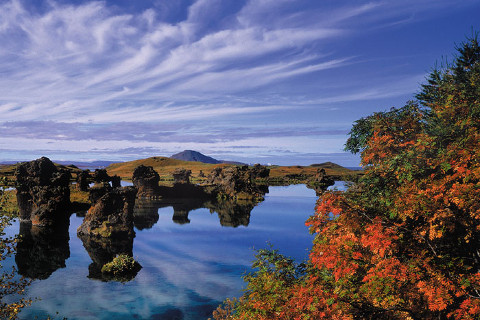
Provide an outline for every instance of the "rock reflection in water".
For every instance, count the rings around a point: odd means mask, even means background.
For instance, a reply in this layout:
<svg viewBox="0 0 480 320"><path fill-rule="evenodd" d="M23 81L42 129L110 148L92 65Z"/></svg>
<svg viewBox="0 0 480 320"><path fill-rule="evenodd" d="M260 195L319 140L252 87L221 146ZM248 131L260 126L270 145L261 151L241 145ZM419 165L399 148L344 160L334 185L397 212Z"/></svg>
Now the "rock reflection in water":
<svg viewBox="0 0 480 320"><path fill-rule="evenodd" d="M188 216L190 211L202 208L208 208L212 214L216 212L219 218L220 224L225 227L229 227L248 226L250 221L250 214L253 209L259 202L252 200L243 200L223 199L207 200L199 198L164 198L159 200L141 199L137 199L134 211L134 225L139 230L152 228L159 220L158 210L167 207L172 207L173 211L172 222L179 224L187 224L191 222Z"/></svg>
<svg viewBox="0 0 480 320"><path fill-rule="evenodd" d="M250 221L250 214L253 209L258 203L253 201L243 200L234 201L232 200L223 200L212 205L208 207L211 213L217 212L221 225L225 227L229 227L248 226Z"/></svg>
<svg viewBox="0 0 480 320"><path fill-rule="evenodd" d="M20 228L19 235L21 239L17 245L17 251L15 255L15 261L17 265L19 274L32 279L46 279L55 271L60 268L64 268L66 259L70 257L68 224L49 228L45 228L34 226L29 222L20 222Z"/></svg>
<svg viewBox="0 0 480 320"><path fill-rule="evenodd" d="M105 274L101 272L102 266L111 261L118 255L123 254L130 256L133 256L133 237L128 237L124 239L115 239L94 237L82 234L78 234L78 236L82 241L84 247L92 260L92 262L89 266L89 273L88 278L101 280L104 281L114 280L123 281L128 281L134 279L137 273L131 274L126 278L117 279Z"/></svg>

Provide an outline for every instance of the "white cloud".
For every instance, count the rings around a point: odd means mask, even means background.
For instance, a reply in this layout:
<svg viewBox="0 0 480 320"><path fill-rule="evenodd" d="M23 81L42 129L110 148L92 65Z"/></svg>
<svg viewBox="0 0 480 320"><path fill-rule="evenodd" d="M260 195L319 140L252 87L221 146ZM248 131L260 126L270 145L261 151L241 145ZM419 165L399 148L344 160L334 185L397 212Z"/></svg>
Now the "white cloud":
<svg viewBox="0 0 480 320"><path fill-rule="evenodd" d="M380 26L408 23L431 14L430 6L440 11L451 5L457 7L471 4L476 1L407 1L410 6L393 1L341 1L334 4L297 0L252 0L243 2L214 0L196 0L179 15L179 2L164 2L143 11L129 11L110 6L104 1L87 1L64 4L54 0L35 2L37 6L28 4L28 0L5 0L0 3L0 102L1 121L55 121L59 123L78 123L110 124L127 121L163 125L170 123L227 122L227 126L247 122L258 124L260 120L275 123L286 121L299 122L302 115L314 106L321 109L336 103L404 96L416 88L417 83L404 81L418 78L418 70L388 75L378 72L375 77L361 77L346 67L368 66L367 57L358 56L355 48L343 51L354 36L363 35ZM79 142L85 152L94 146L103 147L100 134L97 142ZM125 148L129 141L118 136L116 148ZM288 149L310 144L297 138ZM2 141L20 150L21 144L13 139ZM134 145L140 148L160 148L159 144ZM329 121L314 118L313 112L309 124ZM36 147L27 141L21 141L27 147ZM41 141L47 147L55 141ZM339 148L330 146L326 149L336 152ZM282 140L282 148L287 148L287 140ZM151 132L136 132L147 137ZM113 143L110 135L106 144ZM225 151L234 144L224 146ZM68 145L61 146L71 151Z"/></svg>
<svg viewBox="0 0 480 320"><path fill-rule="evenodd" d="M107 113L113 112L109 121L120 121L122 116L128 118L141 112L152 121L166 115L161 106L157 112L143 107L161 105L167 101L201 100L224 95L269 84L301 74L314 72L322 69L341 66L340 60L325 59L318 53L310 54L306 60L302 48L310 43L337 36L340 32L334 28L311 29L310 27L265 29L263 25L244 27L233 22L229 29L202 31L207 18L203 15L207 10L213 15L220 13L222 2L210 0L197 1L190 7L187 20L174 24L159 21L151 9L138 15L130 14L117 15L103 2L89 2L79 5L61 5L55 2L43 13L33 13L25 8L19 0L11 0L4 3L0 10L3 14L0 40L5 44L0 52L0 69L6 70L6 75L0 79L0 94L5 120L64 119L71 114L85 114L85 119L109 119L101 115L102 110ZM226 110L220 105L217 111L205 110L205 118L214 114L251 113L252 108L239 108L235 110ZM299 53L284 57L287 52L300 49ZM199 113L192 112L183 116L199 117Z"/></svg>

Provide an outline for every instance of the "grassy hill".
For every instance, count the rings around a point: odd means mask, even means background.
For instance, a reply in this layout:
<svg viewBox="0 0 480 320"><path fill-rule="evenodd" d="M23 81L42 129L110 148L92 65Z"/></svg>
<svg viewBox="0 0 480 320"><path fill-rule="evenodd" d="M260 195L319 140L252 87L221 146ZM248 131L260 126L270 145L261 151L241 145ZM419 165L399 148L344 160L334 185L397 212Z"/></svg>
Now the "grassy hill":
<svg viewBox="0 0 480 320"><path fill-rule="evenodd" d="M311 177L315 176L316 172L320 169L324 169L328 175L333 176L335 180L355 180L358 176L363 174L363 172L359 171L352 170L331 162L327 162L319 164L313 164L309 166L270 166L270 180L297 180L302 181L307 180Z"/></svg>
<svg viewBox="0 0 480 320"><path fill-rule="evenodd" d="M164 157L153 157L144 159L112 164L106 168L109 175L118 175L124 180L131 180L135 168L141 165L152 166L159 174L162 180L172 180L171 173L177 168L183 168L191 170L193 178L197 178L201 169L206 176L216 167L222 167L231 166L231 164L209 164L191 161L185 161ZM270 179L273 181L293 181L300 182L307 180L315 175L318 169L325 169L326 173L333 176L339 180L347 179L348 181L352 177L358 176L361 172L348 169L330 162L320 164L316 164L309 166L270 166Z"/></svg>
<svg viewBox="0 0 480 320"><path fill-rule="evenodd" d="M109 175L118 175L124 180L131 180L135 168L141 165L152 166L159 174L162 181L169 181L173 180L172 173L176 168L183 168L191 170L194 181L199 180L198 176L201 169L206 176L216 167L221 167L232 166L232 164L223 163L219 164L210 164L193 161L186 161L165 157L151 157L149 158L111 164L106 169ZM324 162L326 163L314 164L307 166L269 166L270 170L270 175L269 182L283 184L304 182L315 175L318 169L325 169L326 173L332 176L337 180L354 180L359 175L364 174L360 171L354 171L331 162ZM10 164L6 165L0 165L0 177L7 177L10 182L13 182L15 171L17 164ZM57 164L57 167L69 170L74 175L81 170L74 166L68 166Z"/></svg>
<svg viewBox="0 0 480 320"><path fill-rule="evenodd" d="M170 180L172 178L171 173L177 168L184 168L192 171L192 176L197 177L201 169L206 175L214 168L220 166L226 166L226 164L208 164L200 162L179 160L166 157L152 157L150 158L137 160L113 164L109 165L106 169L109 175L118 175L124 180L131 180L135 168L141 165L149 166L153 167L155 171L157 171L162 179Z"/></svg>

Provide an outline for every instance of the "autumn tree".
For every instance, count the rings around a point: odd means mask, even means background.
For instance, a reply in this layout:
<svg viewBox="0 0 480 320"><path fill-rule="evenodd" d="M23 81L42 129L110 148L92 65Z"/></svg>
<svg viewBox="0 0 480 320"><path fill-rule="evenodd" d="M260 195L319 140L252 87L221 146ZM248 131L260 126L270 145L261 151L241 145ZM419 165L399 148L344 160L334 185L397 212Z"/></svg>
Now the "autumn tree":
<svg viewBox="0 0 480 320"><path fill-rule="evenodd" d="M267 275L259 270L248 277L247 291L222 319L247 319L249 314L259 314L262 319L480 319L480 48L476 34L457 47L457 55L450 64L432 72L415 100L401 108L377 113L357 121L351 131L345 148L355 153L360 152L365 174L358 183L344 192L327 192L319 199L316 212L307 222L315 237L307 269L284 286L275 275L290 264L277 266Z"/></svg>

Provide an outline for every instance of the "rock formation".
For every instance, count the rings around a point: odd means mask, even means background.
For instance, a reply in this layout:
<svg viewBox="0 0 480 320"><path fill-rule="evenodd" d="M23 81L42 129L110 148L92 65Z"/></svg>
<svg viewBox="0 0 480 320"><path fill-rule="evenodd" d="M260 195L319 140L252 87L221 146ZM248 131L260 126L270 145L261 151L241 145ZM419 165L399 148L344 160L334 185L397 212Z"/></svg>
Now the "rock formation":
<svg viewBox="0 0 480 320"><path fill-rule="evenodd" d="M110 181L111 181L112 188L116 188L121 187L121 180L120 176L116 175L112 176Z"/></svg>
<svg viewBox="0 0 480 320"><path fill-rule="evenodd" d="M252 171L252 175L256 178L268 178L270 173L270 169L269 169L265 166L263 166L259 164L255 164L251 170Z"/></svg>
<svg viewBox="0 0 480 320"><path fill-rule="evenodd" d="M41 158L33 161L20 164L16 170L17 200L20 213L19 215L21 220L30 220L34 226L49 226L60 223L63 224L68 223L68 211L70 204L70 193L69 184L71 176L69 172L60 170L46 157Z"/></svg>
<svg viewBox="0 0 480 320"><path fill-rule="evenodd" d="M334 180L331 176L327 175L325 169L321 168L323 169L317 169L317 171L314 178L308 182L307 186L314 189L316 192L317 196L318 196L324 192L330 186L334 185L335 181Z"/></svg>
<svg viewBox="0 0 480 320"><path fill-rule="evenodd" d="M159 182L160 179L158 173L152 168L154 167L141 165L134 170L132 180L134 185L137 189L137 198L154 198L158 196Z"/></svg>
<svg viewBox="0 0 480 320"><path fill-rule="evenodd" d="M95 205L98 200L113 189L110 184L110 183L106 182L102 182L100 183L95 183L89 190L89 201L91 205Z"/></svg>
<svg viewBox="0 0 480 320"><path fill-rule="evenodd" d="M136 189L132 187L115 188L108 192L97 200L97 202L90 208L77 232L80 235L86 235L101 238L123 238L134 237L133 222L133 210L135 201Z"/></svg>
<svg viewBox="0 0 480 320"><path fill-rule="evenodd" d="M107 169L95 169L94 173L93 174L93 179L95 183L97 183L110 182L111 178L108 174L106 170Z"/></svg>
<svg viewBox="0 0 480 320"><path fill-rule="evenodd" d="M231 167L218 167L213 170L207 178L206 184L214 185L218 193L227 197L239 199L249 199L261 197L265 194L265 188L256 184L255 180L258 174L263 175L268 174L259 168L249 169L248 166L233 166Z"/></svg>
<svg viewBox="0 0 480 320"><path fill-rule="evenodd" d="M77 174L77 180L76 178L77 186L78 190L83 191L88 191L89 187L90 175L90 171L88 170L83 170Z"/></svg>
<svg viewBox="0 0 480 320"><path fill-rule="evenodd" d="M189 170L181 168L177 168L172 174L174 179L174 184L189 184L190 182L190 176L192 172Z"/></svg>

